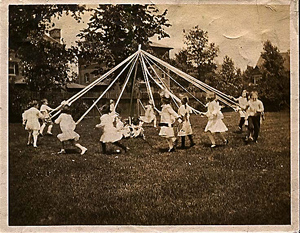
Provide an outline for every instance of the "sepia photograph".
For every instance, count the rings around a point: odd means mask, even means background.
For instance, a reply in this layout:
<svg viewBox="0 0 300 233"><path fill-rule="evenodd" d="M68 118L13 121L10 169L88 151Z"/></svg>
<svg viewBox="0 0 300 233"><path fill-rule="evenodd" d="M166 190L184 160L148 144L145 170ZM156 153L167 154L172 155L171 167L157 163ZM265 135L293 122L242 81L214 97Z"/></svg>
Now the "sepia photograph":
<svg viewBox="0 0 300 233"><path fill-rule="evenodd" d="M206 231L299 232L299 41L298 1L193 1L186 3L179 1L114 2L88 1L73 2L43 1L3 1L1 5L1 110L1 232L201 232Z"/></svg>

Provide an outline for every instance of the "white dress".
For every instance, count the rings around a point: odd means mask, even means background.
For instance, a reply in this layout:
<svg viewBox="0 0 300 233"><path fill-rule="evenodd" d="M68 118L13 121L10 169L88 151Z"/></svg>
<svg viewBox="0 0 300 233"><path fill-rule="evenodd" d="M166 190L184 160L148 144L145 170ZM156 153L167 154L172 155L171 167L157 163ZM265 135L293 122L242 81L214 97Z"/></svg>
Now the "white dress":
<svg viewBox="0 0 300 233"><path fill-rule="evenodd" d="M124 123L118 118L116 118L116 127L119 132L121 132L121 134L122 134L124 138L126 138L130 137L131 133L130 126L128 125L124 125Z"/></svg>
<svg viewBox="0 0 300 233"><path fill-rule="evenodd" d="M249 105L248 111L248 115L251 116L255 116L258 112L260 113L264 111L264 107L262 102L261 101L257 99L258 100L254 101L251 99L250 99L247 104L248 107Z"/></svg>
<svg viewBox="0 0 300 233"><path fill-rule="evenodd" d="M101 127L103 127L103 133L101 137L100 136L100 141L104 143L111 142L115 142L121 140L123 136L121 131L116 128L113 124L116 116L113 114L105 114L100 117L100 121L101 121L99 125Z"/></svg>
<svg viewBox="0 0 300 233"><path fill-rule="evenodd" d="M143 122L147 123L151 123L155 118L156 117L154 113L154 111L152 105L146 105L145 108L145 116L140 116L140 118Z"/></svg>
<svg viewBox="0 0 300 233"><path fill-rule="evenodd" d="M43 117L43 116L40 111L36 108L35 107L31 107L31 108L23 112L22 116L24 124L26 121L25 129L28 130L32 131L36 130L36 131L40 129L39 117L41 120Z"/></svg>
<svg viewBox="0 0 300 233"><path fill-rule="evenodd" d="M208 118L208 122L206 126L204 131L206 132L209 131L213 133L220 132L224 132L228 130L228 129L222 120L224 117L221 111L221 108L218 102L214 100L214 101L209 102L207 106L208 110L205 114Z"/></svg>
<svg viewBox="0 0 300 233"><path fill-rule="evenodd" d="M240 108L239 113L241 118L244 117L246 117L246 111L245 111L248 101L246 97L244 97L240 96L238 99L239 106Z"/></svg>
<svg viewBox="0 0 300 233"><path fill-rule="evenodd" d="M48 106L44 104L43 104L40 109L40 111L44 116L45 120L46 119L50 117L49 112L53 109Z"/></svg>
<svg viewBox="0 0 300 233"><path fill-rule="evenodd" d="M75 132L76 124L70 114L62 113L61 113L59 117L55 120L55 123L60 125L60 130L61 128L62 133L57 135L57 138L61 141L73 140L78 141L80 137L80 135Z"/></svg>
<svg viewBox="0 0 300 233"><path fill-rule="evenodd" d="M162 105L162 109L160 113L161 117L161 123L164 123L169 125L167 126L161 126L161 128L159 134L161 136L167 138L172 138L176 135L174 135L174 130L172 126L172 125L179 116L172 108L169 103L164 105Z"/></svg>
<svg viewBox="0 0 300 233"><path fill-rule="evenodd" d="M179 109L178 108L178 113L183 119L182 126L179 132L178 131L178 136L183 136L192 135L193 132L192 131L190 120L190 113L192 113L192 110L190 106L186 104L187 105L181 105Z"/></svg>
<svg viewBox="0 0 300 233"><path fill-rule="evenodd" d="M134 137L143 136L144 134L144 129L142 127L143 123L141 120L138 125L134 125L134 124L131 125L132 131L132 136Z"/></svg>

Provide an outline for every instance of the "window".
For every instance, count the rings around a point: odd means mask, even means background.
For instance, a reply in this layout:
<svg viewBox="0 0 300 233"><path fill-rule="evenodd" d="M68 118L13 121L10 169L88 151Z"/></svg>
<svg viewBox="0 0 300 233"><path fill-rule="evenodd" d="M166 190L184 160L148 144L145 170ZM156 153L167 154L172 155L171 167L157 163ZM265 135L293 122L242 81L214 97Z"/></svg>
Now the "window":
<svg viewBox="0 0 300 233"><path fill-rule="evenodd" d="M9 62L9 76L15 76L19 74L18 66L17 62Z"/></svg>
<svg viewBox="0 0 300 233"><path fill-rule="evenodd" d="M89 83L90 81L90 77L89 73L86 73L84 76L85 79L85 83Z"/></svg>

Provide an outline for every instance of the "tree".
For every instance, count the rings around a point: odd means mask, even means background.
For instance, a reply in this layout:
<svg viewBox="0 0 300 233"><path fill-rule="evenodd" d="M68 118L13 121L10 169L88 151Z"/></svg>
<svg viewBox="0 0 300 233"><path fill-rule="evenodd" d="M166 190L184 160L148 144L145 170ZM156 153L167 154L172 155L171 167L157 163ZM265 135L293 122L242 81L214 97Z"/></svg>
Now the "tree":
<svg viewBox="0 0 300 233"><path fill-rule="evenodd" d="M189 62L195 67L197 74L197 78L202 81L203 81L214 72L217 67L214 60L218 55L219 50L217 46L213 43L208 43L208 32L203 30L198 27L200 26L196 26L188 32L185 36L185 42L184 42L187 46L187 57Z"/></svg>
<svg viewBox="0 0 300 233"><path fill-rule="evenodd" d="M274 106L278 110L285 106L289 106L290 88L289 89L290 84L289 73L285 70L284 65L284 60L278 48L272 45L271 41L265 41L263 49L265 50L261 54L262 58L264 59L263 64L261 68L262 76L262 80L259 86L262 94L262 98L270 105Z"/></svg>
<svg viewBox="0 0 300 233"><path fill-rule="evenodd" d="M249 83L253 83L254 77L254 68L251 66L247 65L246 71L245 69L242 75L242 77L244 89L248 87L251 84Z"/></svg>
<svg viewBox="0 0 300 233"><path fill-rule="evenodd" d="M18 56L25 59L21 61L24 76L30 90L38 91L42 93L48 90L52 90L57 88L61 88L70 80L67 80L73 76L74 79L76 74L72 74L70 69L69 62L75 62L75 57L70 49L66 49L66 45L45 41L41 38L31 38L30 44L23 46L18 52Z"/></svg>
<svg viewBox="0 0 300 233"><path fill-rule="evenodd" d="M158 13L158 9L153 5L132 5L128 4L124 5L120 4L116 5L99 5L98 8L94 10L87 27L78 35L81 40L77 42L80 49L79 58L87 63L97 63L101 65L105 64L104 70L99 70L99 73L110 69L136 51L140 43L144 50L148 50L150 42L148 39L156 35L159 39L170 36L164 31L164 27L169 27L168 19L166 18L167 10L166 10L161 14Z"/></svg>
<svg viewBox="0 0 300 233"><path fill-rule="evenodd" d="M186 49L182 49L182 50L175 54L175 58L174 59L170 59L169 63L180 70L184 72L193 76L194 74L194 68L187 58L187 51ZM185 87L188 87L189 83L189 82L175 75L176 81ZM177 84L174 84L174 86L177 86Z"/></svg>
<svg viewBox="0 0 300 233"><path fill-rule="evenodd" d="M236 68L235 69L234 63L232 59L226 55L223 60L222 69L221 67L219 80L217 86L218 89L230 95L236 96L240 94L242 87L242 83L241 70Z"/></svg>
<svg viewBox="0 0 300 233"><path fill-rule="evenodd" d="M61 17L64 12L73 16L75 20L80 21L80 15L84 12L85 8L84 6L74 5L10 5L9 10L9 50L15 52L17 57L21 60L21 65L23 68L23 73L29 88L32 90L41 92L61 86L67 81L69 71L70 71L68 63L72 62L75 58L75 54L72 49L67 49L64 44L50 42L45 40L45 34L49 28L56 26L51 21L52 17Z"/></svg>

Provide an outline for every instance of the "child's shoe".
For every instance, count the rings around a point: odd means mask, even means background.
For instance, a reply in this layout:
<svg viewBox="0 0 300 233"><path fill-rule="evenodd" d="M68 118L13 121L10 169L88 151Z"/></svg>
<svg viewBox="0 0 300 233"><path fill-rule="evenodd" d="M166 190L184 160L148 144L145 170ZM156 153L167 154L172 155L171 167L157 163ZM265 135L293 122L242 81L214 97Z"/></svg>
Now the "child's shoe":
<svg viewBox="0 0 300 233"><path fill-rule="evenodd" d="M87 149L87 148L84 147L81 152L81 155L84 155L86 153Z"/></svg>
<svg viewBox="0 0 300 233"><path fill-rule="evenodd" d="M174 142L174 147L173 145L174 151L177 146L178 144L178 140L177 138Z"/></svg>
<svg viewBox="0 0 300 233"><path fill-rule="evenodd" d="M59 154L66 154L66 153L65 149L61 149L58 153Z"/></svg>
<svg viewBox="0 0 300 233"><path fill-rule="evenodd" d="M216 147L216 144L212 144L211 147L212 148Z"/></svg>
<svg viewBox="0 0 300 233"><path fill-rule="evenodd" d="M224 145L227 145L229 142L227 139L224 141Z"/></svg>
<svg viewBox="0 0 300 233"><path fill-rule="evenodd" d="M175 151L175 147L173 147L169 149L168 152L174 152Z"/></svg>

